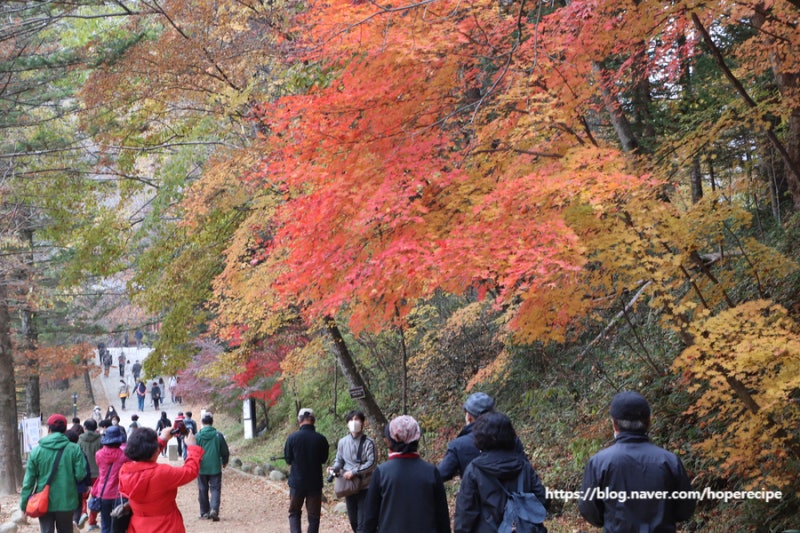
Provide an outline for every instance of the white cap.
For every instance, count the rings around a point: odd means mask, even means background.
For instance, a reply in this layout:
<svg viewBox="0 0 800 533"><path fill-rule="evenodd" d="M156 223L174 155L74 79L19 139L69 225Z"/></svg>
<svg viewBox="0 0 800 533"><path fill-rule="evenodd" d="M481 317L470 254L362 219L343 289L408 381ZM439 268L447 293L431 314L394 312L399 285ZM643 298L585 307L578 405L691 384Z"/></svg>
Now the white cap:
<svg viewBox="0 0 800 533"><path fill-rule="evenodd" d="M298 413L298 422L301 422L305 416L309 416L314 417L314 413L312 409L308 408L301 408Z"/></svg>

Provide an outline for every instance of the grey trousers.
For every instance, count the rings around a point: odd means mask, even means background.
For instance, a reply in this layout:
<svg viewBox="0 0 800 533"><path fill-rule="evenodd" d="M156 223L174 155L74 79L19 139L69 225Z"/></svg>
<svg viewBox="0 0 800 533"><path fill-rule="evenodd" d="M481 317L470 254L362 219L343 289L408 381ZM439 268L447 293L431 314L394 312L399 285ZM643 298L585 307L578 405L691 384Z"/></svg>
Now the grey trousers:
<svg viewBox="0 0 800 533"><path fill-rule="evenodd" d="M201 514L207 514L212 510L216 511L219 515L221 491L221 485L222 473L213 475L198 475L198 498ZM209 491L210 493L210 501L209 498Z"/></svg>

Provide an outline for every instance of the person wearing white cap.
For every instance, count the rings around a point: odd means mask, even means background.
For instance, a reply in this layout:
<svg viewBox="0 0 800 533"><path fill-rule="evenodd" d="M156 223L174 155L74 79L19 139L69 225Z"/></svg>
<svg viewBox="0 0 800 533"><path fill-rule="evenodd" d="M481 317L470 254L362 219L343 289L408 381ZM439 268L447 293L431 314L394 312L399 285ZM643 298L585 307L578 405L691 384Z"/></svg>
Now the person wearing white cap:
<svg viewBox="0 0 800 533"><path fill-rule="evenodd" d="M305 502L308 518L308 533L318 533L319 529L321 513L323 478L323 465L327 462L329 453L329 444L326 438L315 430L315 418L313 410L309 408L301 408L298 413L297 420L300 428L288 437L284 447L284 456L286 463L291 466L288 482L290 489L289 524L291 533L301 533L301 516L303 503Z"/></svg>

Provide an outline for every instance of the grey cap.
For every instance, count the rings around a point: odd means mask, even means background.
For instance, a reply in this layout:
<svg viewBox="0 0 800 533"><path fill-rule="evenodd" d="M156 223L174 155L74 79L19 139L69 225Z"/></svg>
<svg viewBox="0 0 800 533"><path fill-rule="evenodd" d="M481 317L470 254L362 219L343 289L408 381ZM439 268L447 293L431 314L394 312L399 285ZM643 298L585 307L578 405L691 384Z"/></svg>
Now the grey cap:
<svg viewBox="0 0 800 533"><path fill-rule="evenodd" d="M477 417L484 413L494 409L495 402L490 396L482 392L478 392L470 395L467 399L463 406L465 410L473 416Z"/></svg>

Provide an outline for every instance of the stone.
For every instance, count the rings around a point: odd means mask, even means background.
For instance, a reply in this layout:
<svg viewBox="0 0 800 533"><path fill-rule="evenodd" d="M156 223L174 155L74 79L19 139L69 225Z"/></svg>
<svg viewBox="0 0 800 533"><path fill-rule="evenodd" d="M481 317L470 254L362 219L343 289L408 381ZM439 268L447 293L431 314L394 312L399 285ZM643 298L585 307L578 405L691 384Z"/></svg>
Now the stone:
<svg viewBox="0 0 800 533"><path fill-rule="evenodd" d="M237 458L233 458L231 461L231 465L237 468L241 468L243 463L242 463L241 459Z"/></svg>
<svg viewBox="0 0 800 533"><path fill-rule="evenodd" d="M272 470L269 474L269 479L273 481L284 481L286 478L285 474L279 470Z"/></svg>
<svg viewBox="0 0 800 533"><path fill-rule="evenodd" d="M336 504L333 509L334 512L340 514L347 514L347 508L346 503L342 501Z"/></svg>
<svg viewBox="0 0 800 533"><path fill-rule="evenodd" d="M246 463L241 466L241 470L244 472L248 473L252 473L254 468L254 465Z"/></svg>
<svg viewBox="0 0 800 533"><path fill-rule="evenodd" d="M259 465L254 468L253 473L258 476L266 476L267 472L267 471L264 467Z"/></svg>
<svg viewBox="0 0 800 533"><path fill-rule="evenodd" d="M7 522L0 525L0 533L17 533L18 531L18 527L16 523L12 522Z"/></svg>
<svg viewBox="0 0 800 533"><path fill-rule="evenodd" d="M10 521L16 524L21 525L27 525L28 523L27 517L25 517L20 509L16 509L10 516Z"/></svg>

